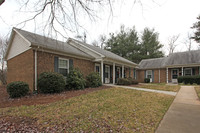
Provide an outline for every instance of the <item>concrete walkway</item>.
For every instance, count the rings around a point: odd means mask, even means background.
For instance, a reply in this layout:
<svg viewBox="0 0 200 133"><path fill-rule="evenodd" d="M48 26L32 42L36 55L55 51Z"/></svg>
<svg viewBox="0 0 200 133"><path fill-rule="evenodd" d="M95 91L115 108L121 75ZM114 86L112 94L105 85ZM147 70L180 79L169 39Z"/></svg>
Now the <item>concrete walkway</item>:
<svg viewBox="0 0 200 133"><path fill-rule="evenodd" d="M190 86L182 86L177 95L176 96L176 97L169 109L165 115L158 128L156 132L157 133L199 133L200 131L200 101L199 101L196 93L194 87Z"/></svg>
<svg viewBox="0 0 200 133"><path fill-rule="evenodd" d="M143 88L139 88L128 86L124 86L109 84L105 84L103 85L110 86L124 88L126 88L131 89L144 91L151 92L160 93L174 96L178 93L176 92L167 91L157 90Z"/></svg>

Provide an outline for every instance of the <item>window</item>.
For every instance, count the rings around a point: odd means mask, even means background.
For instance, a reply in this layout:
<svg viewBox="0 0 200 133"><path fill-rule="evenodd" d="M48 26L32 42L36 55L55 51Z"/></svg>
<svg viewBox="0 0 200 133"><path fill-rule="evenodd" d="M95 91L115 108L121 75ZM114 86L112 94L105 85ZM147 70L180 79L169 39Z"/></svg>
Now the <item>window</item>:
<svg viewBox="0 0 200 133"><path fill-rule="evenodd" d="M146 78L147 78L151 79L152 77L152 70L147 70L146 73Z"/></svg>
<svg viewBox="0 0 200 133"><path fill-rule="evenodd" d="M187 76L191 76L192 74L192 69L190 68L185 68L184 71L184 75Z"/></svg>
<svg viewBox="0 0 200 133"><path fill-rule="evenodd" d="M59 57L58 66L58 70L59 68L58 72L64 76L66 77L69 71L69 60L68 59L60 58Z"/></svg>
<svg viewBox="0 0 200 133"><path fill-rule="evenodd" d="M96 72L100 74L100 64L95 64L95 72Z"/></svg>

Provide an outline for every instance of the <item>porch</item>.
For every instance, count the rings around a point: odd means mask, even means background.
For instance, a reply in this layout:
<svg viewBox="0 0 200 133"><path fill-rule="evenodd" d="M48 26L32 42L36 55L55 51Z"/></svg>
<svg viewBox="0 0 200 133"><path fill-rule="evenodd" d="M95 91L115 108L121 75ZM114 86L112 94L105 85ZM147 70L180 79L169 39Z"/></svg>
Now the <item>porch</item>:
<svg viewBox="0 0 200 133"><path fill-rule="evenodd" d="M179 82L177 80L179 76L187 76L200 75L200 66L184 66L180 67L181 66L177 67L167 67L166 70L166 82L169 83L175 83Z"/></svg>
<svg viewBox="0 0 200 133"><path fill-rule="evenodd" d="M136 79L136 69L132 66L127 65L120 63L111 62L107 61L102 61L101 59L101 62L95 62L95 66L94 71L97 72L101 75L101 79L102 83L109 84L113 84L117 83L118 78L126 78L131 77Z"/></svg>

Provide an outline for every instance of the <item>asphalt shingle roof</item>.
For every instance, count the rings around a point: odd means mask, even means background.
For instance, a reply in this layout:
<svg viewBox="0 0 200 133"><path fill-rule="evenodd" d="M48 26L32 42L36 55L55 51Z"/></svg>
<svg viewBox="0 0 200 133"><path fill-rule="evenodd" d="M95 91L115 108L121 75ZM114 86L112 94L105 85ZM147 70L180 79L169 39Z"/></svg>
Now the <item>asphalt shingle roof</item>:
<svg viewBox="0 0 200 133"><path fill-rule="evenodd" d="M29 41L33 44L41 47L50 49L69 54L80 56L92 59L93 57L81 51L76 48L72 47L74 46L69 45L65 42L60 41L46 37L36 34L26 31L19 29L13 28L16 30Z"/></svg>
<svg viewBox="0 0 200 133"><path fill-rule="evenodd" d="M14 28L16 30L29 41L34 45L41 46L39 47L47 48L53 50L57 50L55 51L66 53L68 54L80 56L92 59L95 59L92 56L82 51L81 50L74 47L66 42L64 42L53 39L43 36L26 31L20 29ZM103 55L107 58L122 62L133 65L138 65L126 59L111 52L106 50L101 49L98 47L90 45L74 39L70 38L72 41L76 41L83 44L89 48Z"/></svg>
<svg viewBox="0 0 200 133"><path fill-rule="evenodd" d="M139 68L143 69L154 68L161 68L165 67L166 57L162 57L164 58L158 58L148 59L142 60L139 64Z"/></svg>
<svg viewBox="0 0 200 133"><path fill-rule="evenodd" d="M200 64L200 50L192 50L194 51L180 52L170 54L168 57L159 58L149 59L142 60L139 64L139 68L141 69L158 68L163 68L169 66L187 65L198 64Z"/></svg>
<svg viewBox="0 0 200 133"><path fill-rule="evenodd" d="M124 62L129 64L138 65L136 63L129 61L129 60L115 54L111 52L100 48L92 45L90 45L86 43L84 43L74 39L71 40L73 40L83 44L93 50L103 55L107 58L113 59L119 61Z"/></svg>

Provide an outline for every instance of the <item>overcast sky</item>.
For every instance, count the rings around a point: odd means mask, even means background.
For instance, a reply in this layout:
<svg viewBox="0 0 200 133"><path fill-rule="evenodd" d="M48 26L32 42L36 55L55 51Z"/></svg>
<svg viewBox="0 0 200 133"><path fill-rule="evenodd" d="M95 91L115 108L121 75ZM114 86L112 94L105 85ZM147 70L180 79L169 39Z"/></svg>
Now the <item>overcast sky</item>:
<svg viewBox="0 0 200 133"><path fill-rule="evenodd" d="M139 4L133 4L133 0L124 0L124 3L118 3L116 2L113 6L113 15L109 20L109 13L105 11L98 14L99 18L94 23L84 18L84 17L79 19L82 20L82 24L86 30L87 36L87 40L90 44L93 40L97 40L100 34L104 34L108 36L110 32L115 32L119 31L120 25L124 24L126 28L130 28L134 26L139 33L146 27L153 28L159 33L159 39L164 46L163 50L167 55L168 51L167 48L168 38L171 36L180 34L179 40L177 42L178 46L174 51L186 51L186 46L182 43L186 37L188 32L193 34L193 30L190 28L196 20L197 16L200 15L200 0L153 0L157 3L155 3L150 0L143 0L143 7ZM13 26L16 26L16 23L22 21L27 16L18 15L17 10L19 9L19 5L16 2L16 0L6 0L5 3L0 6L0 35L4 35L8 34L11 30ZM35 32L34 26L32 26L33 22L24 27L24 30L27 30L31 32ZM194 41L192 49L197 49L198 45ZM68 33L69 37L74 37L76 33Z"/></svg>

